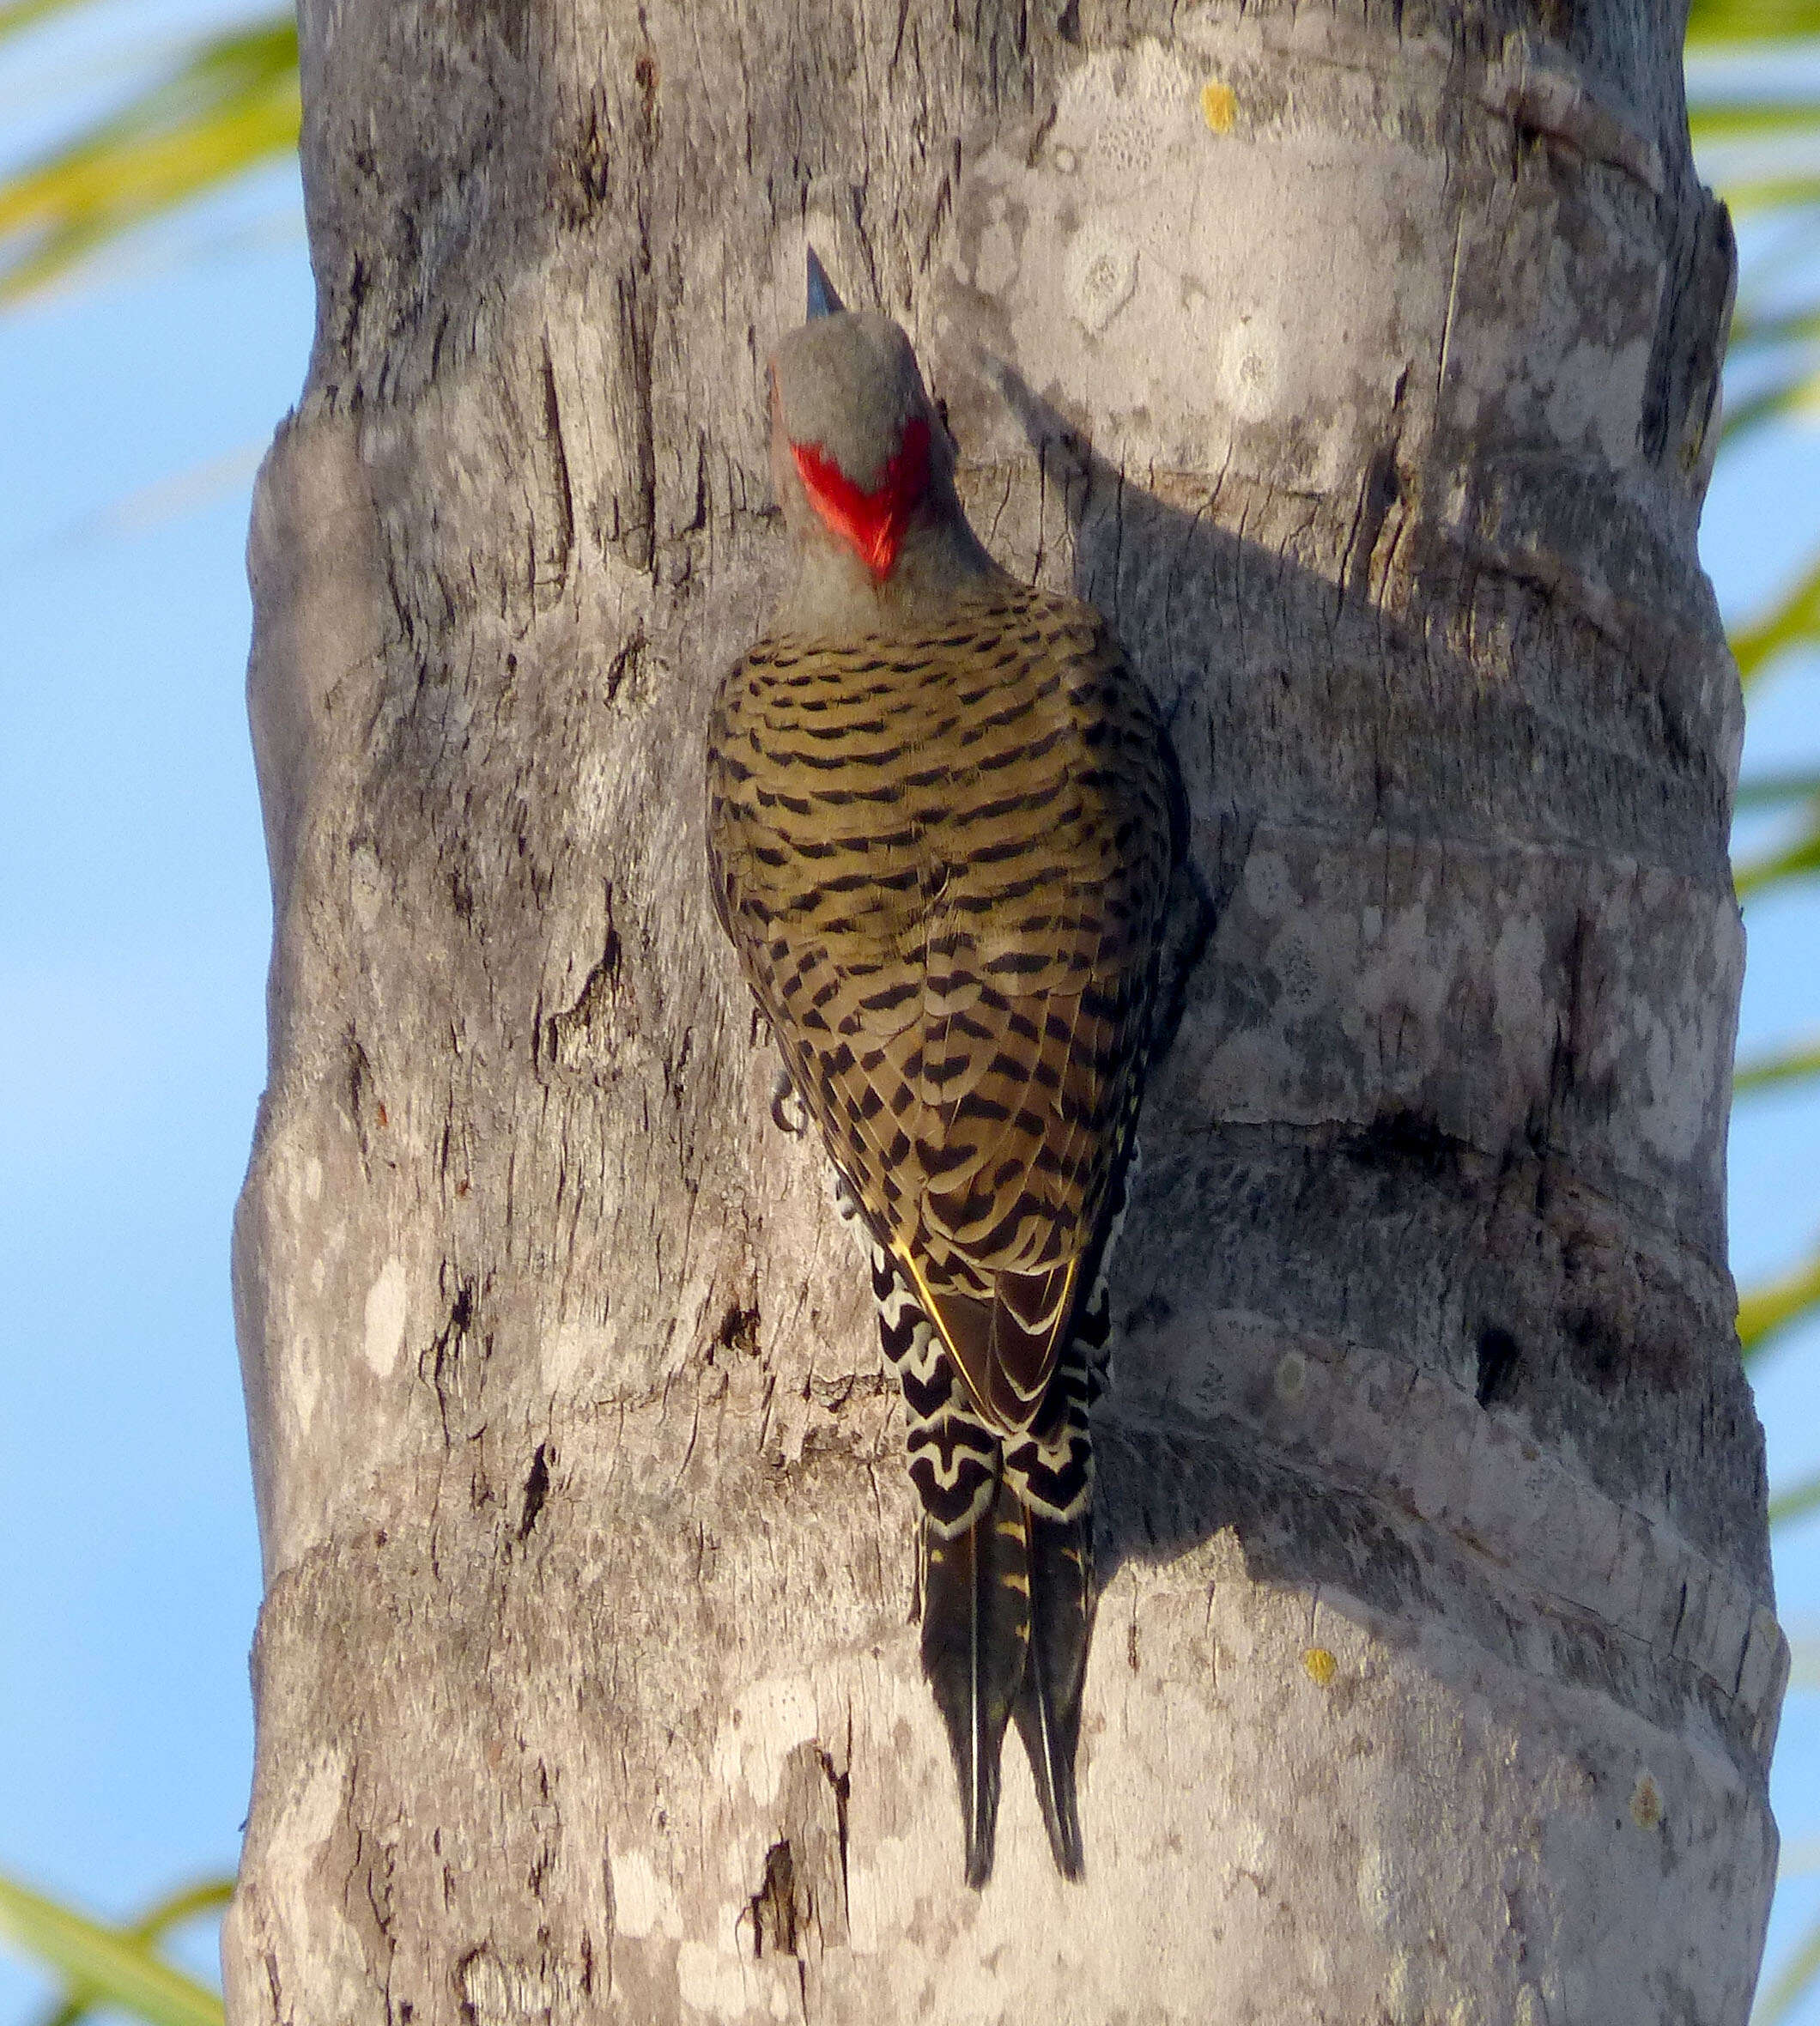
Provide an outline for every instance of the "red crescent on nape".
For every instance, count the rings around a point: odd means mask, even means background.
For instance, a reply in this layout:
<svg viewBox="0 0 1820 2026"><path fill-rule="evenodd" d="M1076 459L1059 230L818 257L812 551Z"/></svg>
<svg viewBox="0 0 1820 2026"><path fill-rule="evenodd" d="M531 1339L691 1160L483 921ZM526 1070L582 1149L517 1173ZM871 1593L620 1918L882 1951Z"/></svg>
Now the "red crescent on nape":
<svg viewBox="0 0 1820 2026"><path fill-rule="evenodd" d="M869 493L861 490L819 446L792 444L791 449L810 500L828 526L852 546L877 581L883 581L894 568L905 530L926 484L930 438L929 424L922 416L913 416L906 425L900 446L889 463L879 486Z"/></svg>

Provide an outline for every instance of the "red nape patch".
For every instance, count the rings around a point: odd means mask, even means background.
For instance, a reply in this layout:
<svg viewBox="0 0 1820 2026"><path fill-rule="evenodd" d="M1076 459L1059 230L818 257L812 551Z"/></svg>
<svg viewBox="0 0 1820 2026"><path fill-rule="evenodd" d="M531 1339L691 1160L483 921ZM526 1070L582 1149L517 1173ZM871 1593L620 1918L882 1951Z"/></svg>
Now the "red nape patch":
<svg viewBox="0 0 1820 2026"><path fill-rule="evenodd" d="M883 581L895 567L903 535L926 482L930 433L925 419L917 415L907 422L900 446L888 464L880 485L871 493L861 491L818 446L791 444L792 454L809 498L828 526L851 544L877 580Z"/></svg>

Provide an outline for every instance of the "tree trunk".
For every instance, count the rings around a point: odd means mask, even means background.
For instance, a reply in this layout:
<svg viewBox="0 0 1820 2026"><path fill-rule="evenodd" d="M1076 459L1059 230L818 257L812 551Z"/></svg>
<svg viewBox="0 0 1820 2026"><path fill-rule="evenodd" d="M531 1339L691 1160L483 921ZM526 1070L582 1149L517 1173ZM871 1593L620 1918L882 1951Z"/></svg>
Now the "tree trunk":
<svg viewBox="0 0 1820 2026"><path fill-rule="evenodd" d="M1744 2021L1775 1864L1765 1778L1787 1660L1771 1610L1760 1435L1736 1351L1722 1202L1726 1101L1742 943L1726 856L1740 701L1695 547L1732 257L1724 215L1691 176L1674 9L1186 8L1155 0L867 0L793 9L736 0L305 0L306 182L320 312L306 391L266 462L254 507L252 705L276 892L270 1077L236 1230L236 1283L265 1561L254 1805L224 1952L233 2022L1291 2021L1596 2026ZM1054 1877L1027 1774L1010 1752L996 1880L968 1891L947 1746L917 1665L913 1509L859 1266L828 1205L820 1157L769 1122L770 1058L705 898L701 779L707 699L760 621L785 559L764 475L765 354L800 312L805 230L849 300L900 316L950 406L976 525L1002 561L1099 602L1173 720L1212 929L1182 960L1183 1022L1146 1104L1144 1163L1114 1288L1124 1337L1099 1417L1101 1599L1083 1748L1085 1884Z"/></svg>

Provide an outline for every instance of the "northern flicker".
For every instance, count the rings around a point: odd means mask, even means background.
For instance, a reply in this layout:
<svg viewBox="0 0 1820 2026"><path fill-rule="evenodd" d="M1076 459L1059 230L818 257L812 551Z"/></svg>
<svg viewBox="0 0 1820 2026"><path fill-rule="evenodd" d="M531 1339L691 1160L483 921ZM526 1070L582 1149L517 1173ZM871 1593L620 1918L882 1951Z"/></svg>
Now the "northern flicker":
<svg viewBox="0 0 1820 2026"><path fill-rule="evenodd" d="M903 1386L910 1474L923 1506L923 1665L948 1731L962 1792L968 1883L983 1885L992 1865L1002 1736L1015 1718L1029 1757L1055 1862L1071 1878L1082 1870L1074 1766L1093 1606L1089 1409L1108 1329L1104 1267L1119 1219L1147 1056L1168 886L1182 832L1174 756L1145 693L1092 607L1019 584L994 563L972 531L954 489L954 447L902 330L883 315L845 312L811 253L809 321L780 344L770 367L773 483L800 556L797 584L718 695L708 733L708 850L713 899L870 1257L883 1348Z"/></svg>

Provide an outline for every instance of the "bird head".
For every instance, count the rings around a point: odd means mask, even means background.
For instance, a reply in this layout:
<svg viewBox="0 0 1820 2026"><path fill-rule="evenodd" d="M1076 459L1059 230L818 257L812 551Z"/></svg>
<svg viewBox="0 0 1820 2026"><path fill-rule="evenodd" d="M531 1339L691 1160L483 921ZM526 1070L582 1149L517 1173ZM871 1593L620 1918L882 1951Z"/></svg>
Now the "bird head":
<svg viewBox="0 0 1820 2026"><path fill-rule="evenodd" d="M880 589L892 583L909 550L941 549L943 533L956 523L965 531L952 484L953 448L944 422L928 396L908 338L896 324L882 314L845 311L810 252L808 322L783 339L771 361L772 471L777 498L810 567Z"/></svg>

